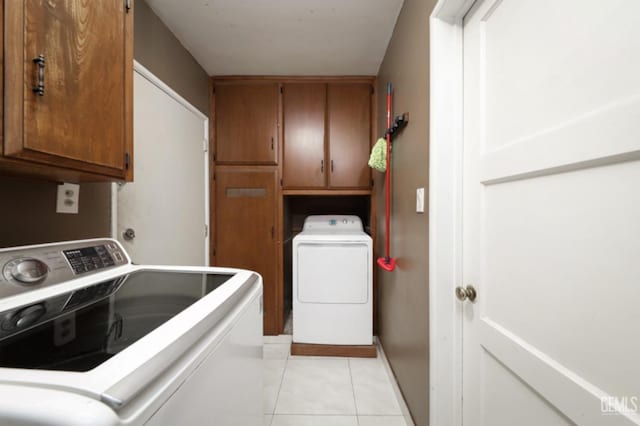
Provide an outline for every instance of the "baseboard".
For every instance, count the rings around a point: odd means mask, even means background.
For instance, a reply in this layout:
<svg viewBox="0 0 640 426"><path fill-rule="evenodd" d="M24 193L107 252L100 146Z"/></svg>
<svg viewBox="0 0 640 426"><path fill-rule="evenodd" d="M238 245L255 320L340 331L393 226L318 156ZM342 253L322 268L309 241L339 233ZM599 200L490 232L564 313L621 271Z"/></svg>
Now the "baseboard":
<svg viewBox="0 0 640 426"><path fill-rule="evenodd" d="M344 357L373 358L377 356L376 346L372 344L373 345L331 345L313 344L297 343L293 342L291 345L291 355L302 356L321 356Z"/></svg>

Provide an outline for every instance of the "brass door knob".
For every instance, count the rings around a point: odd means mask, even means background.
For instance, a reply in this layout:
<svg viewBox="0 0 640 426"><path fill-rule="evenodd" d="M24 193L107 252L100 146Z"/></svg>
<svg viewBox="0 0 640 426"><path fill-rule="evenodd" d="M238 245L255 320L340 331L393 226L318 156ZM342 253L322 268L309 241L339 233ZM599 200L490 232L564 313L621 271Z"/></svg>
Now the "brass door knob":
<svg viewBox="0 0 640 426"><path fill-rule="evenodd" d="M129 228L125 230L122 235L125 240L130 241L134 239L136 235L135 236L135 231L131 228Z"/></svg>
<svg viewBox="0 0 640 426"><path fill-rule="evenodd" d="M458 286L455 290L456 296L460 301L464 301L468 299L470 301L474 303L477 297L477 293L474 287L470 285L469 285L465 288Z"/></svg>

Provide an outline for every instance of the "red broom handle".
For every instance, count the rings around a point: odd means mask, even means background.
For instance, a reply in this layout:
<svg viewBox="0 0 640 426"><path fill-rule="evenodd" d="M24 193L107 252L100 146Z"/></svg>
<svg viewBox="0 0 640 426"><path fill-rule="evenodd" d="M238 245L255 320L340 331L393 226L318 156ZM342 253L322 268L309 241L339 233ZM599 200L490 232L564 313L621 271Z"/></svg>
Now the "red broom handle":
<svg viewBox="0 0 640 426"><path fill-rule="evenodd" d="M390 256L390 213L391 191L390 187L391 183L390 179L391 175L391 136L389 131L391 127L391 102L392 94L391 83L387 83L387 126L386 139L387 143L386 152L386 177L385 185L386 183L385 227L386 233L385 250L386 260L388 263Z"/></svg>

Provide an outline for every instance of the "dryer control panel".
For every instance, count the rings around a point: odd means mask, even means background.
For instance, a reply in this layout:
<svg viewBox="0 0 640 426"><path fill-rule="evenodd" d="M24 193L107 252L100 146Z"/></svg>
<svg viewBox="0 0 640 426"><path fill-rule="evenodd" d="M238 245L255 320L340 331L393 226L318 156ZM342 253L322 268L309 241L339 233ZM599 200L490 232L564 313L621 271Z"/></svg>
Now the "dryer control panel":
<svg viewBox="0 0 640 426"><path fill-rule="evenodd" d="M363 227L361 219L357 216L353 215L315 215L306 217L303 228L303 231L319 231L342 232L363 232Z"/></svg>
<svg viewBox="0 0 640 426"><path fill-rule="evenodd" d="M28 291L53 285L92 273L96 273L108 268L128 264L129 260L124 250L117 241L109 239L79 241L73 242L20 247L0 250L0 298L15 295Z"/></svg>

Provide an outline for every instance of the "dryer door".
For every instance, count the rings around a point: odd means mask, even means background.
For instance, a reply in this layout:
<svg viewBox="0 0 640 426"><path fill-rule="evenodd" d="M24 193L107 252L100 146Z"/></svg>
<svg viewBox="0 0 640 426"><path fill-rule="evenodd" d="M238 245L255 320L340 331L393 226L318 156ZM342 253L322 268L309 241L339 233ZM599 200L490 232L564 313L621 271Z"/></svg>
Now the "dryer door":
<svg viewBox="0 0 640 426"><path fill-rule="evenodd" d="M302 242L297 245L297 291L298 301L302 303L354 304L367 303L370 297L369 290L369 283L371 279L371 261L368 245L364 242L324 242L320 243Z"/></svg>

